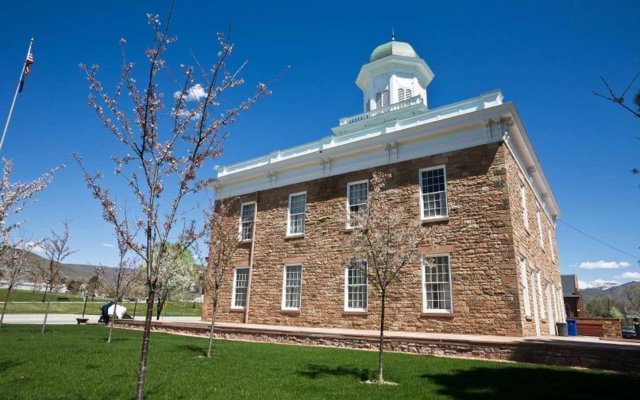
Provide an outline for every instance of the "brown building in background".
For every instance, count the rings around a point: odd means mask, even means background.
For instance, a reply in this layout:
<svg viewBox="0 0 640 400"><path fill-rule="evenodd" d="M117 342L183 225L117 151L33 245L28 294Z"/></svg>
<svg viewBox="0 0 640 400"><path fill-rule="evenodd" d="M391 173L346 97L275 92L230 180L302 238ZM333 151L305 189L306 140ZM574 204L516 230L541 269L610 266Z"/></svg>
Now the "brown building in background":
<svg viewBox="0 0 640 400"><path fill-rule="evenodd" d="M370 179L375 169L391 172L390 190L393 194L389 206L402 209L408 222L420 219L423 229L436 232L420 246L421 255L436 263L419 262L405 269L401 284L394 286L388 301L388 326L390 330L501 335L555 335L555 322L565 319L555 236L555 222L559 215L558 207L514 104L504 102L500 90L432 110L427 107L427 87L434 75L428 66L407 43L392 41L376 48L355 81L364 93L364 113L341 119L331 136L310 143L220 168L215 189L217 199L237 199L238 230L243 242L220 295L218 316L221 321L276 325L373 329L378 325L379 303L365 276L351 264L349 215L366 206ZM205 299L203 319L210 318L210 302Z"/></svg>
<svg viewBox="0 0 640 400"><path fill-rule="evenodd" d="M561 278L563 295L565 306L565 313L568 318L587 318L588 316L580 293L577 276L573 274L571 275L562 275Z"/></svg>

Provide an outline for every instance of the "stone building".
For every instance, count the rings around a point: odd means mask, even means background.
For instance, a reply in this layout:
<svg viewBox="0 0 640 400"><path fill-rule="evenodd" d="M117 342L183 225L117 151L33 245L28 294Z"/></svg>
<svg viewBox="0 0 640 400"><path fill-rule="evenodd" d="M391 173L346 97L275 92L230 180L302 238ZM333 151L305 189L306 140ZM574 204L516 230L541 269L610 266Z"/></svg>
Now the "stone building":
<svg viewBox="0 0 640 400"><path fill-rule="evenodd" d="M565 319L555 235L555 223L560 211L515 106L497 90L441 107L429 108L427 87L435 75L409 44L393 40L377 47L359 73L355 83L363 92L363 113L340 119L331 136L219 169L215 191L218 199L235 199L242 246L222 287L218 317L220 321L276 325L373 329L378 326L379 304L374 291L363 274L350 265L349 214L366 204L369 179L377 168L391 172L393 186L402 193L402 199L391 206L403 208L408 220L420 220L423 227L436 227L434 236L420 247L420 254L436 263L418 263L405 269L401 285L396 285L389 296L387 313L389 330L526 336L555 334L555 322ZM202 319L210 319L210 304L206 300Z"/></svg>

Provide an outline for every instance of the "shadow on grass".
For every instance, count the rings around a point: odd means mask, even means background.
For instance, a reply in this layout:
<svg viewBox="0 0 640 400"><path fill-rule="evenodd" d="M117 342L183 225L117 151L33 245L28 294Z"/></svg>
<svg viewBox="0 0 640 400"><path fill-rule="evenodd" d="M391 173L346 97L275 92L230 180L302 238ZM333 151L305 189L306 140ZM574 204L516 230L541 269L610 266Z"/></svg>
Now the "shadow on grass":
<svg viewBox="0 0 640 400"><path fill-rule="evenodd" d="M501 368L474 368L466 370L455 370L448 374L426 373L419 376L440 386L439 393L456 399L467 400L514 399L522 400L547 398L578 399L613 399L624 398L631 394L640 383L640 376L609 373L591 373L587 371L577 371L546 368L528 368L509 366Z"/></svg>
<svg viewBox="0 0 640 400"><path fill-rule="evenodd" d="M20 366L20 365L24 363L12 360L3 360L1 361L0 362L0 374L2 374L9 370L9 369Z"/></svg>
<svg viewBox="0 0 640 400"><path fill-rule="evenodd" d="M330 367L325 365L313 364L309 364L306 371L298 371L298 374L312 379L316 379L323 376L351 376L356 378L361 381L365 381L369 379L369 370L361 368L340 366L338 367Z"/></svg>
<svg viewBox="0 0 640 400"><path fill-rule="evenodd" d="M199 356L206 356L206 352L204 348L200 346L192 345L178 345L177 348L184 351L187 351Z"/></svg>

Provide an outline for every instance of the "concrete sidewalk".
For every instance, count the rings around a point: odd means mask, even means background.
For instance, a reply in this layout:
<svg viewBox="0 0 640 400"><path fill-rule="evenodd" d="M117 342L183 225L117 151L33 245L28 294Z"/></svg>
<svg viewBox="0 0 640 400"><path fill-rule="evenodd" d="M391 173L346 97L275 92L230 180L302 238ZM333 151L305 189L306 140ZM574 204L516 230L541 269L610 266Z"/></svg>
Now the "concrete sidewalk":
<svg viewBox="0 0 640 400"><path fill-rule="evenodd" d="M42 324L44 318L44 314L6 314L4 318L4 323L11 324ZM76 318L80 318L80 314L49 314L47 324L56 325L62 325L77 324ZM169 317L162 316L159 321L166 322L196 323L201 321L201 317L189 317L185 316ZM89 318L89 323L97 323L99 319L100 315L90 315L86 314L84 318ZM138 316L134 319L137 321L144 321L144 316Z"/></svg>

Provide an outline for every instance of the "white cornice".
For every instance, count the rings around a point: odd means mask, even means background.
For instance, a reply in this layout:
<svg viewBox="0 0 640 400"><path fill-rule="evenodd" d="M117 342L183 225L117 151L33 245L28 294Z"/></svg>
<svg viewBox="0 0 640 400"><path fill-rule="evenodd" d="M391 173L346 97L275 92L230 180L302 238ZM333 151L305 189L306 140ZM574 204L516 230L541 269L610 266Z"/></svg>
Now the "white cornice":
<svg viewBox="0 0 640 400"><path fill-rule="evenodd" d="M498 92L492 92L482 96L407 118L388 122L350 134L326 137L318 141L275 152L265 156L221 168L215 183L216 197L225 198L313 180L389 164L477 146L484 144L504 141L514 157L522 173L528 180L547 217L553 222L560 216L560 210L533 149L516 108L512 103L501 103L502 95ZM471 107L473 103L483 105Z"/></svg>

